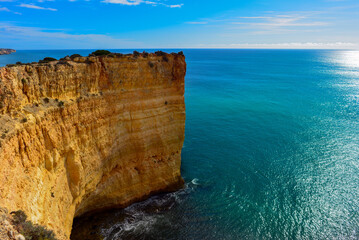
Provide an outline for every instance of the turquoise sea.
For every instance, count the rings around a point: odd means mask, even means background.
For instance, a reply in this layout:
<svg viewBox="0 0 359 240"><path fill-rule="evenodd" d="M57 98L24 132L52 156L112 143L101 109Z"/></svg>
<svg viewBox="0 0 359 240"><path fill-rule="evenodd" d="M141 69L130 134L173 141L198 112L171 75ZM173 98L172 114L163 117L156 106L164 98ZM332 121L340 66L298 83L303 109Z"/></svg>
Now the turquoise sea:
<svg viewBox="0 0 359 240"><path fill-rule="evenodd" d="M188 66L186 80L186 135L182 158L182 171L187 187L176 193L155 196L144 202L135 204L124 210L115 210L76 220L73 231L81 231L81 222L92 223L85 227L90 230L88 240L92 235L100 233L108 239L262 239L359 239L359 51L319 50L204 50L184 50ZM59 58L72 53L88 54L93 50L67 50L47 51L19 51L14 54L0 57L0 65L18 61L27 62L36 61L47 56ZM115 50L126 54L132 50ZM164 50L169 52L178 50Z"/></svg>

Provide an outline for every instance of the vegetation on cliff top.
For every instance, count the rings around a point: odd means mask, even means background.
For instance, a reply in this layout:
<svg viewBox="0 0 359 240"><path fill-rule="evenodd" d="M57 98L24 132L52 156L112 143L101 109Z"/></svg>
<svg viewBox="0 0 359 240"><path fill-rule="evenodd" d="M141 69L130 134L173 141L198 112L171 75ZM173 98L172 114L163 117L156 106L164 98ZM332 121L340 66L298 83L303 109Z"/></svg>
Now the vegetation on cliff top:
<svg viewBox="0 0 359 240"><path fill-rule="evenodd" d="M93 52L89 55L99 56L103 56L106 55L111 54L111 52L106 50L98 50Z"/></svg>
<svg viewBox="0 0 359 240"><path fill-rule="evenodd" d="M45 57L44 59L39 61L39 63L47 63L53 61L57 61L57 59L50 57Z"/></svg>
<svg viewBox="0 0 359 240"><path fill-rule="evenodd" d="M149 53L145 51L141 53L137 51L135 51L131 54L114 53L107 50L97 50L88 55L90 57L113 57L111 58L118 57L127 56L137 58L139 57L148 58L151 54L157 56L162 57L163 62L168 62L169 60L167 56L170 54L162 51L157 51L153 53ZM60 65L69 65L70 67L69 61L74 61L76 57L77 58L83 57L79 54L72 54L74 55L64 57L64 58L59 59L59 62L56 58L50 57L46 57L43 59L38 61L39 64L44 64L49 63L54 61L58 61L57 64ZM12 67L16 66L27 65L36 64L36 62L30 63L23 63L19 61L15 63L17 64L7 64L6 67ZM177 53L172 52L170 55L175 55L184 56L183 52L181 51ZM84 62L89 63L93 63L93 60L88 59ZM152 63L149 63L152 68Z"/></svg>

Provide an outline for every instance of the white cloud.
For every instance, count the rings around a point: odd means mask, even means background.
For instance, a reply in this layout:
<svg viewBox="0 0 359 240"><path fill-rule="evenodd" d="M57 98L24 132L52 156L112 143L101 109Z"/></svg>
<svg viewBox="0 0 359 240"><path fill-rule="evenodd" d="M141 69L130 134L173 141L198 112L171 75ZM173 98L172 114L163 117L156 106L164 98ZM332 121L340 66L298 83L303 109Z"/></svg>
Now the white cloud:
<svg viewBox="0 0 359 240"><path fill-rule="evenodd" d="M165 6L167 6L171 8L181 8L184 4L170 5L166 5L165 3Z"/></svg>
<svg viewBox="0 0 359 240"><path fill-rule="evenodd" d="M255 16L253 17L240 17L238 18L247 19L269 19L272 17L264 16Z"/></svg>
<svg viewBox="0 0 359 240"><path fill-rule="evenodd" d="M201 48L232 48L237 49L235 48L248 49L346 49L357 48L358 44L347 42L330 42L326 43L316 42L293 42L289 43L249 43L227 44L205 44L196 46L196 47Z"/></svg>
<svg viewBox="0 0 359 240"><path fill-rule="evenodd" d="M138 5L144 2L143 0L105 0L101 2L108 3L118 4L127 5Z"/></svg>
<svg viewBox="0 0 359 240"><path fill-rule="evenodd" d="M22 15L22 14L18 12L14 12L9 9L6 7L0 7L0 13L1 11L6 12L10 12L14 14Z"/></svg>
<svg viewBox="0 0 359 240"><path fill-rule="evenodd" d="M32 48L41 49L45 48L50 49L56 49L63 48L61 49L77 48L81 49L106 48L132 48L143 45L142 43L124 39L122 39L102 34L72 34L62 31L51 29L47 29L32 27L26 27L13 25L10 23L4 22L0 22L0 45L11 45L15 48L22 49L26 49L29 44Z"/></svg>
<svg viewBox="0 0 359 240"><path fill-rule="evenodd" d="M34 9L41 10L56 11L57 11L57 9L51 8L46 8L42 7L32 4L25 4L23 3L18 6L20 7Z"/></svg>
<svg viewBox="0 0 359 240"><path fill-rule="evenodd" d="M279 12L265 12L265 14L250 16L238 16L231 14L233 16L223 16L211 19L200 19L184 23L188 24L207 25L210 27L219 27L225 30L230 31L233 33L238 32L245 32L252 35L275 34L293 33L296 31L297 35L299 32L322 31L326 25L327 26L331 25L331 22L328 22L328 18L321 16L322 12L314 11L299 12L293 11L295 12L287 12L283 13Z"/></svg>
<svg viewBox="0 0 359 240"><path fill-rule="evenodd" d="M0 7L0 11L3 11L10 12L10 10L8 8L4 7Z"/></svg>
<svg viewBox="0 0 359 240"><path fill-rule="evenodd" d="M272 28L295 27L300 27L323 26L328 24L326 22L318 21L314 21L311 19L306 15L303 15L294 14L290 15L285 15L265 16L243 17L239 17L242 19L246 19L250 21L243 22L232 22L232 24L237 24L251 26L266 28ZM265 20L263 21L257 21L259 20Z"/></svg>
<svg viewBox="0 0 359 240"><path fill-rule="evenodd" d="M101 2L106 3L108 3L125 5L134 6L142 4L146 4L154 6L160 5L171 8L180 8L185 4L176 4L170 5L160 2L155 1L137 0L104 0Z"/></svg>

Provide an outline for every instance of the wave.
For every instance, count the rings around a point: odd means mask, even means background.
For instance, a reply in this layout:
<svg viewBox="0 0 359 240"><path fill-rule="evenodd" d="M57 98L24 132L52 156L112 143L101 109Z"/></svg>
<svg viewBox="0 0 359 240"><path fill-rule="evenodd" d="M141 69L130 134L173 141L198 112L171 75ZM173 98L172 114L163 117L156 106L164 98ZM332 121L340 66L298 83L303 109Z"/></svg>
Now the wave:
<svg viewBox="0 0 359 240"><path fill-rule="evenodd" d="M199 184L199 180L196 178L191 181L186 183L184 188L176 192L157 195L150 198L142 202L134 204L124 209L121 213L118 222L109 227L100 230L102 236L104 236L104 240L136 239L140 239L144 236L149 235L159 227L170 226L173 224L164 216L167 211L173 208L185 200L190 193L194 191Z"/></svg>

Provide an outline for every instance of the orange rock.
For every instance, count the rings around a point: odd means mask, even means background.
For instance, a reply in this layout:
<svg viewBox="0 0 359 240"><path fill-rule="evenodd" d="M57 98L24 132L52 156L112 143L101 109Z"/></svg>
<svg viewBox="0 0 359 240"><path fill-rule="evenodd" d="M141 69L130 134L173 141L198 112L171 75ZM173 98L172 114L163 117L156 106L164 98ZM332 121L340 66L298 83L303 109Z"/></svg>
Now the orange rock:
<svg viewBox="0 0 359 240"><path fill-rule="evenodd" d="M77 57L73 61L59 62L55 61L47 64L34 64L0 68L0 206L5 207L10 211L23 210L31 221L45 226L55 231L58 239L69 239L74 217L88 212L115 207L124 207L158 192L177 190L183 183L180 173L181 153L184 138L185 116L184 93L184 79L186 71L185 56L174 54L167 54L166 59L151 53L148 57L138 56Z"/></svg>

